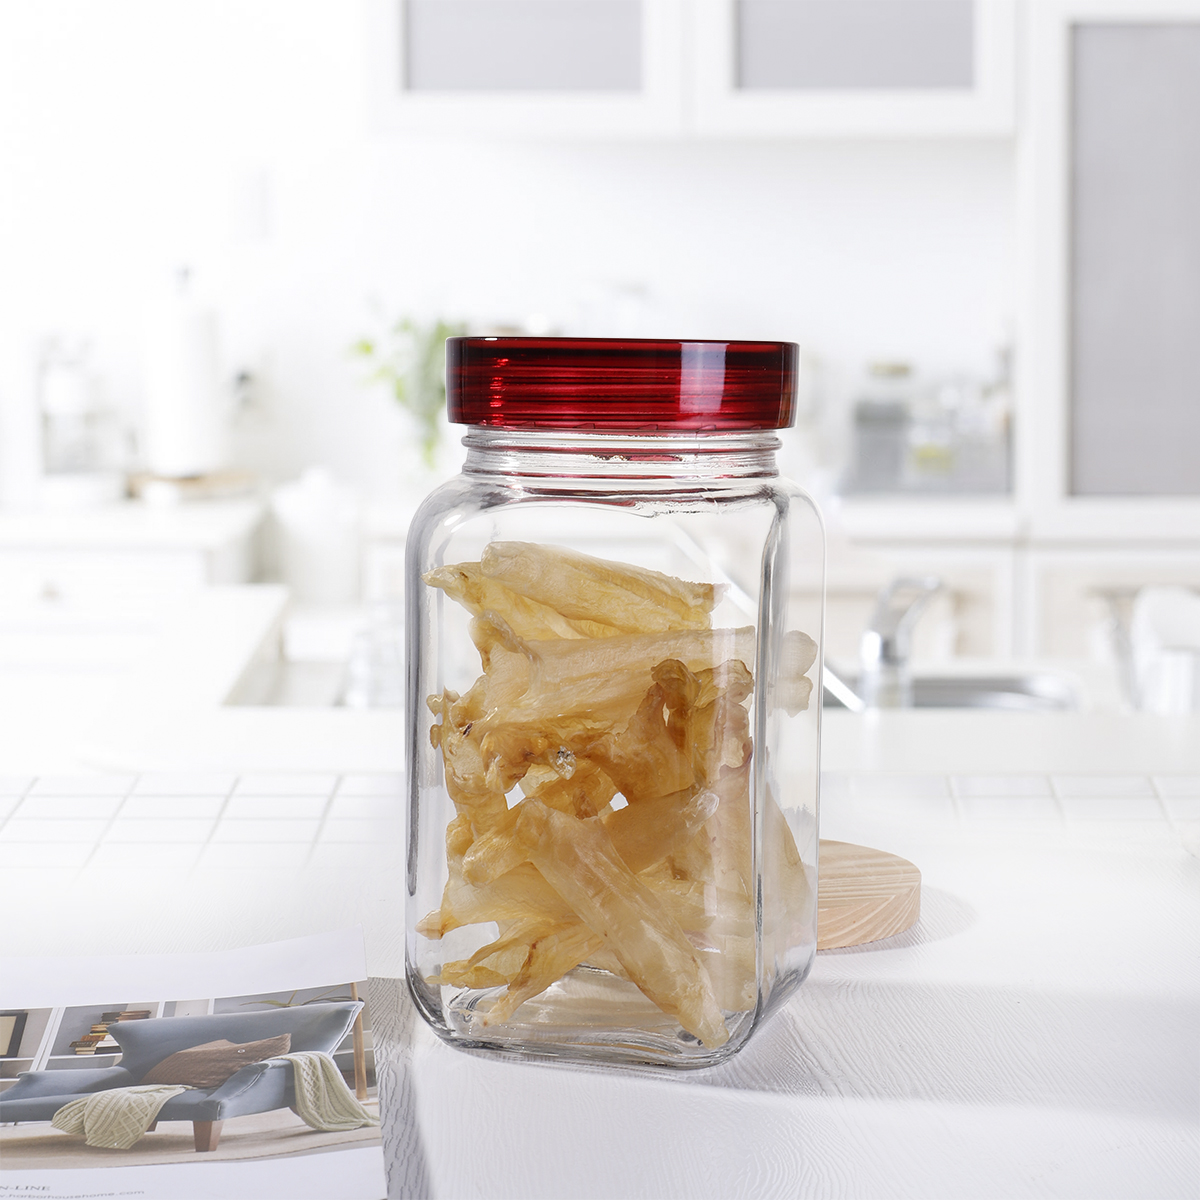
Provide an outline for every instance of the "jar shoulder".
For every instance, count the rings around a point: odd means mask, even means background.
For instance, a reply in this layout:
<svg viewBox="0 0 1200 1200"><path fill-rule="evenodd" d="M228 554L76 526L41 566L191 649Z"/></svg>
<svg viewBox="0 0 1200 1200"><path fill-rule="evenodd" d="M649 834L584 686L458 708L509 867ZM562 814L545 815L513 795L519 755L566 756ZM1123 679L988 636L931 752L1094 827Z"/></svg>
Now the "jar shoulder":
<svg viewBox="0 0 1200 1200"><path fill-rule="evenodd" d="M563 530L572 528L570 513L585 510L623 511L640 517L677 516L686 521L694 517L720 517L724 512L732 522L755 510L769 519L803 525L824 534L824 521L817 505L807 491L788 477L774 476L756 479L714 479L699 486L664 486L664 481L622 479L609 481L608 486L572 486L571 481L555 480L533 484L462 474L432 490L419 507L409 527L408 545L422 560L431 548L467 525L518 510L564 513Z"/></svg>

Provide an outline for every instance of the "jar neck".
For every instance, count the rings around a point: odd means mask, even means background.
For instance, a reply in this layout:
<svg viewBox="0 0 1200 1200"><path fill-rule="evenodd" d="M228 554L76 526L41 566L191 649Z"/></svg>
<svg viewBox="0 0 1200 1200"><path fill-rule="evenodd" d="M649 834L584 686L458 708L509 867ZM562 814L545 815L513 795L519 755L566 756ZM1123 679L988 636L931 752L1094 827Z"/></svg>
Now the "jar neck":
<svg viewBox="0 0 1200 1200"><path fill-rule="evenodd" d="M778 475L775 453L782 443L774 431L632 434L499 429L470 425L461 443L468 449L462 472L467 475L535 478L540 481L593 479L618 480L703 480L773 477Z"/></svg>

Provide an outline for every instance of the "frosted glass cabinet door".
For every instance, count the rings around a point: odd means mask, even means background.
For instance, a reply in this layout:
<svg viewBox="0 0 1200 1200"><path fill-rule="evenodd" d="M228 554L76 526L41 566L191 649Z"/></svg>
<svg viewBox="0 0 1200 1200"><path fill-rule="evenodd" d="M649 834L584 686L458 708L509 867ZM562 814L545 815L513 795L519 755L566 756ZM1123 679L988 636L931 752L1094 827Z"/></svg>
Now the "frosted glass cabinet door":
<svg viewBox="0 0 1200 1200"><path fill-rule="evenodd" d="M1070 492L1078 496L1200 496L1200 8L1193 21L1078 23L1072 27L1070 46L1070 274L1068 307L1070 358Z"/></svg>
<svg viewBox="0 0 1200 1200"><path fill-rule="evenodd" d="M1010 0L695 0L697 61L695 74L697 123L700 131L768 135L927 135L1006 134L1012 132L1014 11Z"/></svg>
<svg viewBox="0 0 1200 1200"><path fill-rule="evenodd" d="M1032 515L1035 536L1124 539L1128 543L1200 546L1200 158L1200 0L1040 0L1023 8L1022 150L1018 162L1020 280L1016 332L1016 426L1017 497Z"/></svg>
<svg viewBox="0 0 1200 1200"><path fill-rule="evenodd" d="M635 136L676 133L682 128L683 93L682 78L684 0L370 0L372 115L378 127L452 129L481 133L551 133Z"/></svg>

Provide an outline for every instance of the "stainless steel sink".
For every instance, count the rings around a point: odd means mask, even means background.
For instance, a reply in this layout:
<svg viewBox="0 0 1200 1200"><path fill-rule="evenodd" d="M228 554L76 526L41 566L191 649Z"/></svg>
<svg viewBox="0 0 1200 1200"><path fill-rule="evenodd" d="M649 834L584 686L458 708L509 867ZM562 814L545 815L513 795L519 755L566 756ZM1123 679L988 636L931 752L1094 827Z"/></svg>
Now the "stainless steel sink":
<svg viewBox="0 0 1200 1200"><path fill-rule="evenodd" d="M1077 687L1061 676L1046 671L1015 674L915 676L913 680L913 708L966 708L1032 712L1075 711L1081 707L1081 697ZM845 708L845 704L826 688L823 701L827 708ZM857 693L859 680L853 676L845 678L845 683Z"/></svg>

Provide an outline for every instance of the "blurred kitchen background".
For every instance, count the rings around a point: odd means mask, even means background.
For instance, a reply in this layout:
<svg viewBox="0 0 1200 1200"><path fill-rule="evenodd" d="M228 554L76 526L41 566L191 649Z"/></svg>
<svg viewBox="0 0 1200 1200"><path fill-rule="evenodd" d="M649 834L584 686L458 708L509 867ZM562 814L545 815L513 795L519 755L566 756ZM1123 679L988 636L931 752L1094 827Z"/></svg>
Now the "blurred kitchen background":
<svg viewBox="0 0 1200 1200"><path fill-rule="evenodd" d="M394 706L400 699L403 534L416 503L459 464L458 436L438 414L441 339L457 331L796 340L805 358L799 421L784 437L781 465L821 503L829 533L827 657L853 671L882 589L902 577L939 582L913 613L912 661L919 670L1061 672L1029 702L1182 711L1200 702L1200 1L1148 6L1136 0L42 0L5 0L0 18L0 699L61 701L156 653L165 629L196 658L228 663L212 694L222 703ZM240 618L210 589L264 582Z"/></svg>

